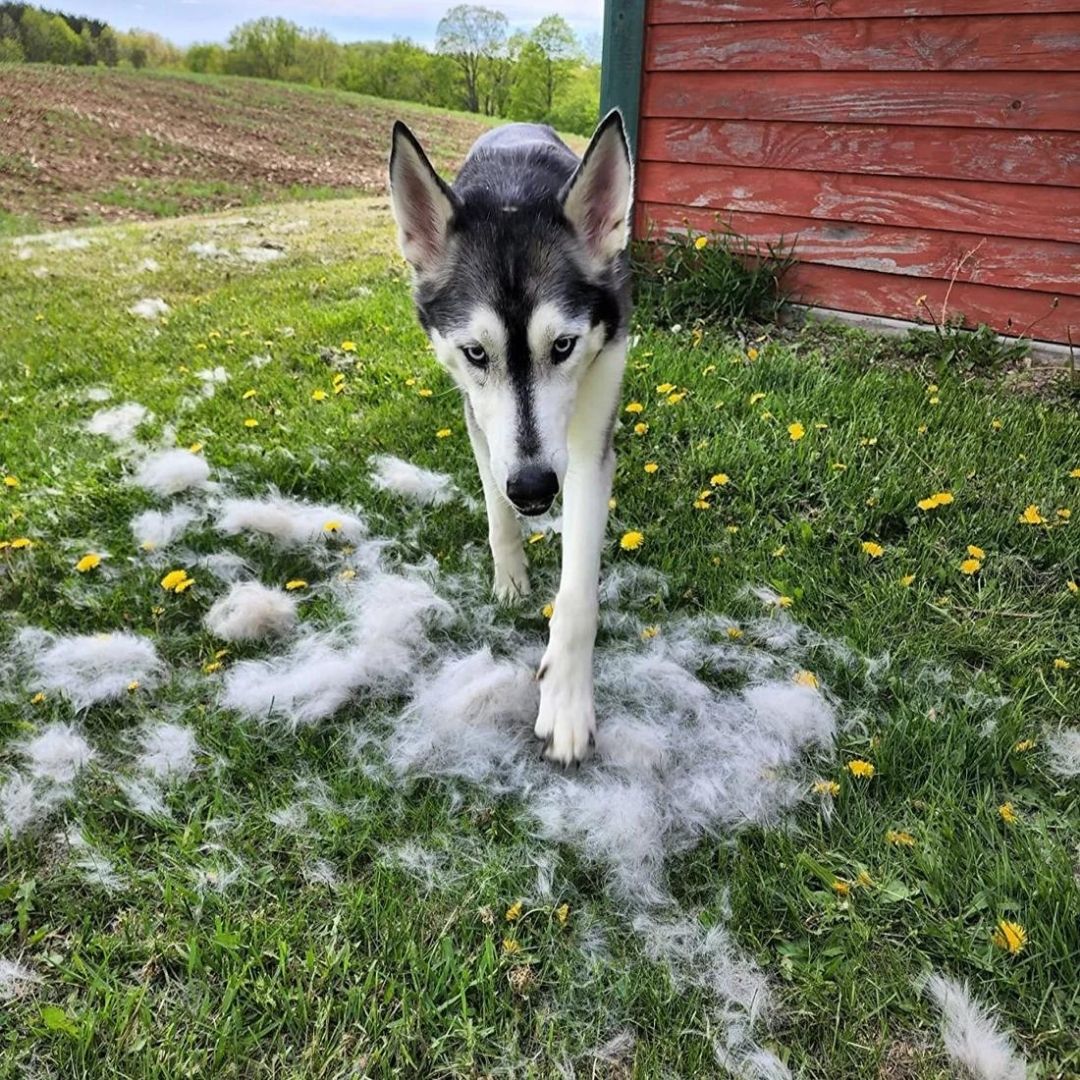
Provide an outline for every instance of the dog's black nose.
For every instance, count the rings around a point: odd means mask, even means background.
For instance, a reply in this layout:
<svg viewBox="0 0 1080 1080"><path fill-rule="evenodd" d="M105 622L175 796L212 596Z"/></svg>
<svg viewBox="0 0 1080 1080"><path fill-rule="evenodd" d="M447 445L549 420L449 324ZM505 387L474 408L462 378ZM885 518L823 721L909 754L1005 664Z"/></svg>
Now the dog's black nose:
<svg viewBox="0 0 1080 1080"><path fill-rule="evenodd" d="M546 512L560 489L558 479L554 471L536 466L526 466L516 474L510 477L507 483L507 496L520 513L527 515L536 515Z"/></svg>

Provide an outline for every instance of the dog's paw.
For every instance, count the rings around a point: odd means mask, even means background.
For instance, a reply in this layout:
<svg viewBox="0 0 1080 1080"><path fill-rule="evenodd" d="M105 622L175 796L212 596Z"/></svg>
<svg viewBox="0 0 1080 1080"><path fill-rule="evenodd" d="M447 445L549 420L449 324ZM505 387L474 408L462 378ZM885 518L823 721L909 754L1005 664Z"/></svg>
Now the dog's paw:
<svg viewBox="0 0 1080 1080"><path fill-rule="evenodd" d="M537 738L545 741L544 756L554 762L565 765L585 760L594 745L596 725L591 660L591 653L585 661L567 651L549 647L536 677L540 680L541 695L539 711L534 731Z"/></svg>
<svg viewBox="0 0 1080 1080"><path fill-rule="evenodd" d="M505 556L495 561L493 591L495 597L500 603L511 604L530 593L531 588L528 573L527 563L523 555L519 552L512 556Z"/></svg>

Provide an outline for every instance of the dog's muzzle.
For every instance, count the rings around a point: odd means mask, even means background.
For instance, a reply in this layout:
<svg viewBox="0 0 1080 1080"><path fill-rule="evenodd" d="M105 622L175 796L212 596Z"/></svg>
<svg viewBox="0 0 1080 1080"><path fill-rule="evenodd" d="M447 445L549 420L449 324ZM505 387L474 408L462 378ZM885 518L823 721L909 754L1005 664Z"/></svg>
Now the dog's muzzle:
<svg viewBox="0 0 1080 1080"><path fill-rule="evenodd" d="M536 466L526 466L507 480L507 498L522 515L533 516L547 512L559 490L559 481L554 471Z"/></svg>

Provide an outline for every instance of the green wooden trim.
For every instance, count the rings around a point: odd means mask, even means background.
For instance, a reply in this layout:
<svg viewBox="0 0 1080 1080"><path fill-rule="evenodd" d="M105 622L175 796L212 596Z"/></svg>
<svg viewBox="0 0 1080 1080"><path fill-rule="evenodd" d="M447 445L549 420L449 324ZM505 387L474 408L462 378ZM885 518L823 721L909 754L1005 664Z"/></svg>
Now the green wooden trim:
<svg viewBox="0 0 1080 1080"><path fill-rule="evenodd" d="M646 0L606 0L605 5L601 82L601 114L605 115L611 108L621 108L630 144L631 152L636 160L642 74L642 65Z"/></svg>

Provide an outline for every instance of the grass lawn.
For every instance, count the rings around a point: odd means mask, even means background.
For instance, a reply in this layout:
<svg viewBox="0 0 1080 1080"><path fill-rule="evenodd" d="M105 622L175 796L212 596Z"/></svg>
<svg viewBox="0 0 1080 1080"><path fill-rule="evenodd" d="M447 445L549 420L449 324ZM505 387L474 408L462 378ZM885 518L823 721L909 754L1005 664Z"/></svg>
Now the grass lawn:
<svg viewBox="0 0 1080 1080"><path fill-rule="evenodd" d="M601 869L572 847L539 841L513 799L447 780L392 783L353 754L352 733L388 714L359 695L328 722L291 733L238 718L218 703L229 667L268 648L240 645L224 656L200 619L223 587L196 560L226 549L243 555L267 585L303 579L302 620L333 619L333 596L321 586L339 575L345 555L276 550L196 524L169 553L140 551L128 527L134 513L167 504L125 482L131 452L80 428L96 410L134 400L153 414L138 430L142 444L199 445L226 493L260 496L272 485L295 498L359 508L405 563L434 556L442 575L487 574L483 516L467 499L415 510L370 485L367 456L387 452L450 475L467 496L480 494L455 391L426 354L382 200L280 205L223 216L85 230L86 248L0 242L0 476L0 542L32 541L0 551L0 785L25 764L19 745L50 722L76 722L97 753L45 820L0 843L0 957L30 971L0 1013L0 1077L333 1077L411 1075L716 1075L714 1003L652 960ZM636 639L706 611L748 627L784 596L787 616L831 643L806 659L841 720L836 748L818 767L838 793L808 796L778 825L721 831L668 863L668 888L702 926L722 926L772 983L774 1015L756 1036L800 1077L950 1077L934 1014L913 983L932 969L964 979L1011 1031L1040 1079L1080 1076L1080 787L1053 770L1053 734L1080 722L1080 432L1075 407L1017 394L999 383L908 370L893 362L893 345L845 332L814 330L742 343L720 330L641 326L628 371L619 458L605 566L651 568L668 584L623 601L623 633ZM26 625L66 634L129 630L152 639L172 677L77 715L60 694L38 695L11 645ZM136 809L124 786L139 725L164 718L193 728L199 767L165 793L166 813ZM528 547L536 590L520 610L496 613L497 627L539 639L559 557L549 535ZM212 241L227 252L273 242L284 254L268 264L189 253L189 243ZM1022 924L1028 941L1015 953L993 943L999 920ZM127 313L141 297L163 297L171 310L156 322ZM184 567L197 584L178 596L158 586L165 571ZM552 894L536 900L537 859L552 858ZM209 397L196 372L221 367L230 377ZM645 535L638 551L621 551L618 536L633 529ZM105 557L85 574L73 567L89 551ZM845 768L856 759L874 764L870 779ZM109 402L87 400L90 388L108 388ZM424 849L421 871L400 852Z"/></svg>

